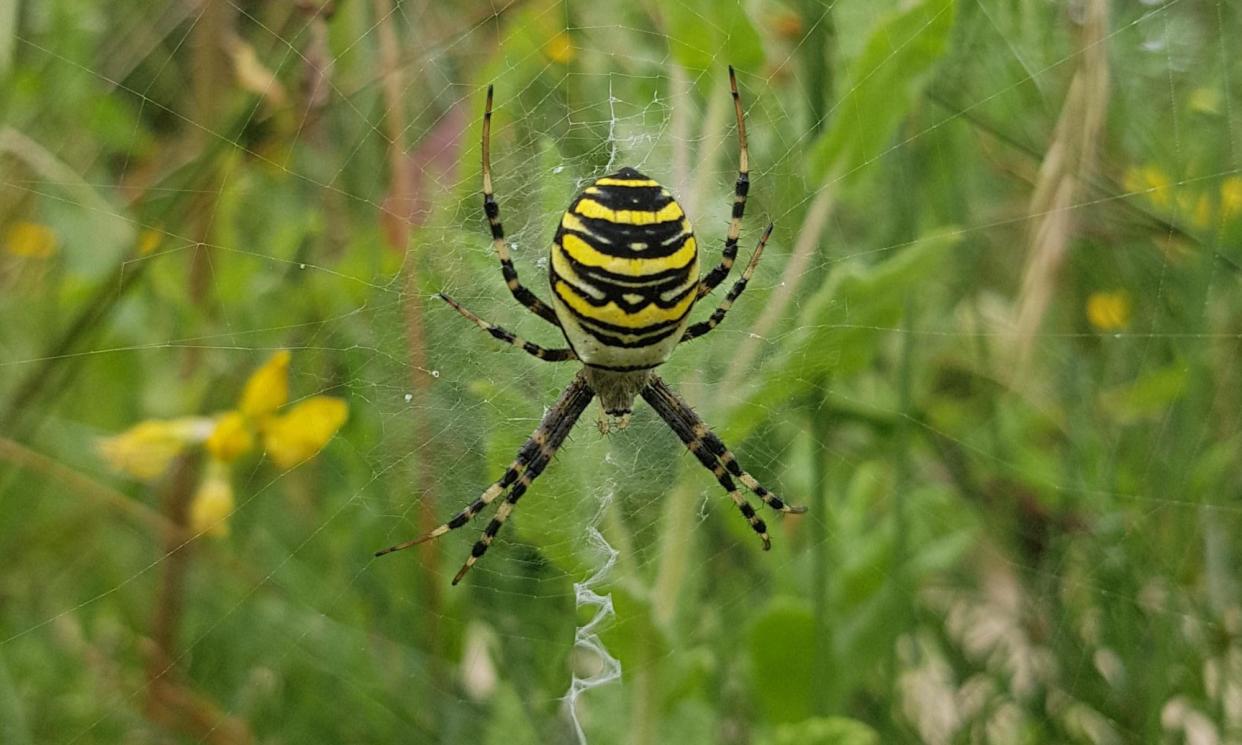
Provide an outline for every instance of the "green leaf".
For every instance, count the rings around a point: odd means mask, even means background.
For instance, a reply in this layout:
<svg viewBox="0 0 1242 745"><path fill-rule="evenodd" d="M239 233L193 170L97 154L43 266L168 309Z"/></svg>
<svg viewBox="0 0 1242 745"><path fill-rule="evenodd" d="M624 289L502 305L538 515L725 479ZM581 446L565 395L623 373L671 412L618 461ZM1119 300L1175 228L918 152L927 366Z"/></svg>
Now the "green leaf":
<svg viewBox="0 0 1242 745"><path fill-rule="evenodd" d="M699 71L715 69L730 64L741 70L758 70L765 59L760 37L739 2L716 2L712 0L676 0L661 7L667 23L670 48L674 59L687 69Z"/></svg>
<svg viewBox="0 0 1242 745"><path fill-rule="evenodd" d="M24 710L21 704L22 698L2 658L0 658L0 742L16 745L23 745L34 741L29 728Z"/></svg>
<svg viewBox="0 0 1242 745"><path fill-rule="evenodd" d="M1132 423L1141 419L1162 417L1174 402L1181 398L1186 388L1188 368L1184 363L1154 371L1129 384L1103 392L1101 396L1101 404L1116 419L1124 423Z"/></svg>
<svg viewBox="0 0 1242 745"><path fill-rule="evenodd" d="M532 723L528 712L522 700L510 686L502 685L497 690L492 702L491 714L484 741L485 745L534 745L543 741Z"/></svg>
<svg viewBox="0 0 1242 745"><path fill-rule="evenodd" d="M796 398L798 392L827 374L839 378L853 374L867 367L881 343L894 333L902 315L906 296L921 289L928 279L942 273L951 248L961 241L961 232L954 228L945 228L925 236L887 260L871 267L848 265L835 272L818 292L810 298L783 354L765 373L765 383L753 392L739 407L725 434L734 440L741 439L776 406Z"/></svg>
<svg viewBox="0 0 1242 745"><path fill-rule="evenodd" d="M769 719L777 721L797 721L810 715L810 692L814 644L812 611L804 601L788 597L775 597L759 615L750 630L748 645L753 673L753 693Z"/></svg>
<svg viewBox="0 0 1242 745"><path fill-rule="evenodd" d="M787 724L777 727L771 736L763 741L764 745L879 745L880 741L879 735L870 727L859 721L842 717L810 718L795 724Z"/></svg>
<svg viewBox="0 0 1242 745"><path fill-rule="evenodd" d="M839 176L847 177L860 171L863 165L880 156L889 144L895 130L919 96L936 63L946 51L954 17L954 0L926 0L880 21L871 34L862 52L849 68L842 86L843 96L832 111L829 128L812 147L809 168L811 178L821 183Z"/></svg>

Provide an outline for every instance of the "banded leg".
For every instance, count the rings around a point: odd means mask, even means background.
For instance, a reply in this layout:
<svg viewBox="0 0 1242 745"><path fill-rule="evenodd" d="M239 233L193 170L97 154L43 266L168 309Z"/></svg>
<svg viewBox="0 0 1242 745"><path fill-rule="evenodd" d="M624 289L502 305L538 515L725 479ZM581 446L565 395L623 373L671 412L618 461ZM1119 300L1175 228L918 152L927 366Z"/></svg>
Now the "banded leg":
<svg viewBox="0 0 1242 745"><path fill-rule="evenodd" d="M738 90L734 69L730 64L729 69L730 87L735 109L740 149L739 162L739 172L735 187L735 195L732 207L731 219L721 262L715 267L700 281L697 294L700 299L717 287L728 275L736 258L738 243L749 187L748 148L743 111Z"/></svg>
<svg viewBox="0 0 1242 745"><path fill-rule="evenodd" d="M480 328L488 332L492 337L521 349L541 360L555 362L578 359L572 348L547 349L524 339L501 327L486 321L462 306L444 292L437 295L463 316L471 321Z"/></svg>
<svg viewBox="0 0 1242 745"><path fill-rule="evenodd" d="M519 450L516 457L499 480L490 485L479 497L445 523L422 536L376 552L376 557L405 549L436 538L465 525L511 486L516 493L519 488L524 492L555 452L594 395L580 375L570 385L560 399L548 412L540 424ZM512 495L501 507L506 517L512 509L510 502L516 502ZM472 553L470 565L482 554L481 550L478 554ZM463 569L454 581L455 585L467 569ZM493 538L498 526L491 534Z"/></svg>
<svg viewBox="0 0 1242 745"><path fill-rule="evenodd" d="M520 283L516 270L511 259L500 216L499 206L494 196L490 162L490 136L493 100L493 87L489 85L487 95L482 132L482 159L483 205L492 235L494 248L500 260L503 276L510 291L520 303L546 321L559 328L560 324L553 310Z"/></svg>
<svg viewBox="0 0 1242 745"><path fill-rule="evenodd" d="M541 474L595 395L580 374L554 407L545 417L540 427L544 435L543 441L538 445L526 469L518 478L509 494L472 548L470 554L452 580L452 585L457 585L471 568L486 552L518 502L532 482Z"/></svg>
<svg viewBox="0 0 1242 745"><path fill-rule="evenodd" d="M774 227L770 222L741 277L736 281L724 300L706 321L699 322L689 326L683 335L679 343L683 343L704 335L712 330L722 321L734 302L745 289L759 261L763 251Z"/></svg>
<svg viewBox="0 0 1242 745"><path fill-rule="evenodd" d="M698 416L683 399L674 392L662 379L653 376L652 380L644 391L644 398L650 402L647 391L652 391L652 395L665 401L665 406L674 411L677 417L688 425L690 436L700 443L717 460L726 471L758 496L771 508L787 513L800 514L806 512L806 507L787 504L777 496L765 488L747 472L741 468L734 455L719 438Z"/></svg>
<svg viewBox="0 0 1242 745"><path fill-rule="evenodd" d="M708 446L704 438L696 433L696 424L701 426L702 422L672 391L661 379L653 376L652 381L643 390L641 395L673 430L706 469L711 471L720 485L724 488L763 543L764 550L770 550L771 544L766 525L738 490L724 465Z"/></svg>

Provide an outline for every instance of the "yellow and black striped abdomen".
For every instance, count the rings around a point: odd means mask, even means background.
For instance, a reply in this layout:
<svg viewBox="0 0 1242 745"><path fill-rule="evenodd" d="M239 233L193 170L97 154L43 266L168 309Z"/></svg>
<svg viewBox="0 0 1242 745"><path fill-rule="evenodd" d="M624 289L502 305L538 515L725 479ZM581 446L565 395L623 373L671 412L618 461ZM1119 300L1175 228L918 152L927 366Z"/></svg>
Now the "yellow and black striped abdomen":
<svg viewBox="0 0 1242 745"><path fill-rule="evenodd" d="M619 370L652 368L664 361L679 339L695 299L699 275L698 248L689 219L667 189L633 169L627 168L592 183L573 201L563 216L551 250L550 278L555 310L571 346L586 365Z"/></svg>

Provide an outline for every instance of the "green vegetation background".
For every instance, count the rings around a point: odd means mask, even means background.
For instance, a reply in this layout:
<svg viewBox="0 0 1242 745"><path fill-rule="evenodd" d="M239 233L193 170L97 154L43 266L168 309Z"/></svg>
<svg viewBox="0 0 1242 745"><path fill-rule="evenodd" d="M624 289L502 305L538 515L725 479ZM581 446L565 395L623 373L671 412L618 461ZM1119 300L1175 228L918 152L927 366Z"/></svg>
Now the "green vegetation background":
<svg viewBox="0 0 1242 745"><path fill-rule="evenodd" d="M885 0L622 3L318 1L295 2L0 1L0 742L315 742L571 743L563 701L572 673L587 677L599 660L572 647L592 609L575 610L574 588L602 564L587 530L595 522L619 556L596 590L611 593L616 613L601 630L622 679L582 694L578 711L591 743L1242 742L1242 613L1238 592L1242 186L1242 16L1236 3ZM585 180L629 163L670 185L690 208L710 262L722 243L737 160L725 65L738 67L751 140L752 194L742 241L743 261L767 220L777 228L755 280L719 330L679 351L664 370L761 481L811 512L773 524L775 549L766 555L711 478L645 409L629 431L601 438L587 416L483 561L457 589L447 583L481 524L417 551L374 560L371 553L450 515L496 477L573 372L498 346L432 297L445 288L482 315L549 344L556 336L507 297L479 207L478 139L484 87L497 84L494 163L504 215L526 283L546 295L540 262L558 212ZM207 467L190 449L159 478L141 483L109 469L96 443L147 419L213 415L233 407L249 374L277 349L292 349L292 399L327 393L348 401L349 422L317 457L286 471L256 450L232 465L227 537L188 532L184 510Z"/></svg>

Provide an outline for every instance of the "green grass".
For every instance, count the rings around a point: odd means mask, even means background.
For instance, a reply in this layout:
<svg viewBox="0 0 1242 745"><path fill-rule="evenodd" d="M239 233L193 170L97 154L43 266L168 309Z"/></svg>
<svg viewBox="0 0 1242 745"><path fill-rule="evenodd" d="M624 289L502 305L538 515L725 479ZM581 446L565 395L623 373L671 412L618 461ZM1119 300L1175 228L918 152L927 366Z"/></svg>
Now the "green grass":
<svg viewBox="0 0 1242 745"><path fill-rule="evenodd" d="M577 713L590 743L1222 743L1242 741L1242 622L1236 538L1242 525L1242 291L1242 54L1242 11L1230 3L871 2L465 3L341 2L324 15L293 3L1 2L0 82L0 742L316 742L573 743L564 695L601 663L573 641L595 613L574 595L605 561L586 535L594 525L618 555L594 585L615 610L597 629L622 678L582 693ZM496 344L433 297L440 290L524 337L555 347L557 334L512 302L493 254L478 194L483 92L496 85L492 157L503 218L524 283L546 298L546 248L560 211L588 180L629 164L670 186L689 209L709 264L723 243L738 158L725 71L736 66L747 113L752 186L739 256L743 262L769 220L777 227L754 280L717 331L679 350L661 370L761 482L810 513L770 522L775 548L767 554L712 478L643 405L628 430L601 437L592 408L463 584L448 586L482 524L393 557L371 555L450 516L496 478L574 373ZM291 469L258 443L221 471L197 442L147 482L112 469L97 445L143 421L216 416L238 406L250 374L279 349L292 350L287 412L315 395L344 399L350 417L319 453ZM225 537L194 531L200 485L223 474L234 495Z"/></svg>

